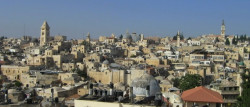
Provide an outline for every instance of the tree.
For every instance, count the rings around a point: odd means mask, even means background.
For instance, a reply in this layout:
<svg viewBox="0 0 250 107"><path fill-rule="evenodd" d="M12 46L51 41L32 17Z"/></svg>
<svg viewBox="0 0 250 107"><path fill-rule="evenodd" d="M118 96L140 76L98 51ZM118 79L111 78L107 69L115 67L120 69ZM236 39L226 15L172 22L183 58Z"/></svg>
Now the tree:
<svg viewBox="0 0 250 107"><path fill-rule="evenodd" d="M243 40L246 41L247 39L246 33L243 37Z"/></svg>
<svg viewBox="0 0 250 107"><path fill-rule="evenodd" d="M190 37L186 40L192 40L192 38Z"/></svg>
<svg viewBox="0 0 250 107"><path fill-rule="evenodd" d="M202 77L198 74L188 74L184 76L180 79L180 84L179 88L183 90L183 91L194 88L201 85L202 79Z"/></svg>
<svg viewBox="0 0 250 107"><path fill-rule="evenodd" d="M122 33L119 38L121 40L123 37Z"/></svg>
<svg viewBox="0 0 250 107"><path fill-rule="evenodd" d="M237 38L234 37L232 41L232 44L237 45L238 41Z"/></svg>
<svg viewBox="0 0 250 107"><path fill-rule="evenodd" d="M180 85L180 79L178 78L173 78L171 81L173 82L173 86L178 88Z"/></svg>
<svg viewBox="0 0 250 107"><path fill-rule="evenodd" d="M238 97L237 100L237 107L249 107L250 103L250 97L249 99L250 93L250 80L249 82L250 78L249 71L246 72L248 72L248 76L246 73L244 73L240 76L242 76L242 82L241 86L243 89L243 90L241 95L243 96Z"/></svg>
<svg viewBox="0 0 250 107"><path fill-rule="evenodd" d="M72 73L73 72L78 74L78 76L83 77L87 77L87 74L85 69L87 68L83 69L85 70L81 70L78 68L74 68L76 69L72 69Z"/></svg>
<svg viewBox="0 0 250 107"><path fill-rule="evenodd" d="M2 40L6 37L2 36L1 35L0 40Z"/></svg>
<svg viewBox="0 0 250 107"><path fill-rule="evenodd" d="M20 82L15 80L14 83L15 86L17 87L21 87L23 84Z"/></svg>
<svg viewBox="0 0 250 107"><path fill-rule="evenodd" d="M232 40L232 44L236 45L235 42L236 42L236 38L234 37Z"/></svg>
<svg viewBox="0 0 250 107"><path fill-rule="evenodd" d="M226 45L230 45L230 42L228 38L227 38L225 43Z"/></svg>
<svg viewBox="0 0 250 107"><path fill-rule="evenodd" d="M216 43L220 41L219 40L217 36L214 42Z"/></svg>
<svg viewBox="0 0 250 107"><path fill-rule="evenodd" d="M240 41L243 42L244 40L244 38L242 34L240 37Z"/></svg>
<svg viewBox="0 0 250 107"><path fill-rule="evenodd" d="M82 45L86 45L87 43L88 42L84 41L80 44Z"/></svg>

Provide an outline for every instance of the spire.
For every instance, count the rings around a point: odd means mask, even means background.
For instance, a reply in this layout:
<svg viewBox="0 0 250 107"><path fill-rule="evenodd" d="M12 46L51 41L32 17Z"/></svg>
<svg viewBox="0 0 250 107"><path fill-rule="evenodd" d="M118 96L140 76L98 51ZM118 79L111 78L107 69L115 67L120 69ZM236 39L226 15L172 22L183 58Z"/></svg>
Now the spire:
<svg viewBox="0 0 250 107"><path fill-rule="evenodd" d="M126 34L129 34L129 32L130 31L126 30Z"/></svg>
<svg viewBox="0 0 250 107"><path fill-rule="evenodd" d="M177 45L175 46L180 47L180 31L178 29L177 36Z"/></svg>
<svg viewBox="0 0 250 107"><path fill-rule="evenodd" d="M42 26L40 27L50 28L47 22L48 21L44 21Z"/></svg>
<svg viewBox="0 0 250 107"><path fill-rule="evenodd" d="M88 31L87 37L90 37L90 33Z"/></svg>
<svg viewBox="0 0 250 107"><path fill-rule="evenodd" d="M221 35L224 39L225 37L225 26L224 19L222 20L221 31Z"/></svg>

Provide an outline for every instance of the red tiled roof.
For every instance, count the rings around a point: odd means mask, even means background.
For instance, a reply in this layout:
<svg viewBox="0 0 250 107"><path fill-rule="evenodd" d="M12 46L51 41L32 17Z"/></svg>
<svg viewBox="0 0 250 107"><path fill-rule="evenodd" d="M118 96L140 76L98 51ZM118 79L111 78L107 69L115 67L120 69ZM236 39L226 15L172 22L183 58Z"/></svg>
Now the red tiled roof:
<svg viewBox="0 0 250 107"><path fill-rule="evenodd" d="M229 38L234 38L235 36L234 35L230 35L230 36L227 37Z"/></svg>
<svg viewBox="0 0 250 107"><path fill-rule="evenodd" d="M0 61L0 64L5 64L5 61Z"/></svg>
<svg viewBox="0 0 250 107"><path fill-rule="evenodd" d="M219 103L223 103L223 99L221 95L217 92L213 91L202 86L201 86L199 87L198 87L184 91L181 96L181 97L184 101L199 102L204 102Z"/></svg>

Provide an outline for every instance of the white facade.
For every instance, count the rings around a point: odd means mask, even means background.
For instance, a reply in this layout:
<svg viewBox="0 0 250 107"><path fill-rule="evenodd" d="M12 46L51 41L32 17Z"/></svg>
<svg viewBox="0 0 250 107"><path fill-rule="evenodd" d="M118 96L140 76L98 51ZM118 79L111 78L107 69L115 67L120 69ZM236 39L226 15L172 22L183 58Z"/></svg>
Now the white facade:
<svg viewBox="0 0 250 107"><path fill-rule="evenodd" d="M198 41L188 40L188 45L191 46L200 46L201 42L200 44L200 41Z"/></svg>

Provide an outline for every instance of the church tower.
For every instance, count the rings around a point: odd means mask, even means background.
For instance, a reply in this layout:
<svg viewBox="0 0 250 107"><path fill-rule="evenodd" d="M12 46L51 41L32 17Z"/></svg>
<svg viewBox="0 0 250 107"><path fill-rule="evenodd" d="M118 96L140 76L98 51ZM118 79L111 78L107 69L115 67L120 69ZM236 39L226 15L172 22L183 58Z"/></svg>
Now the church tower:
<svg viewBox="0 0 250 107"><path fill-rule="evenodd" d="M221 34L222 38L225 38L225 27L224 20L222 21L221 30Z"/></svg>
<svg viewBox="0 0 250 107"><path fill-rule="evenodd" d="M49 43L50 35L50 28L46 21L44 21L43 25L41 27L41 31L40 42L40 46L41 46L45 45L48 41Z"/></svg>
<svg viewBox="0 0 250 107"><path fill-rule="evenodd" d="M180 47L180 32L178 30L177 35L177 47Z"/></svg>

